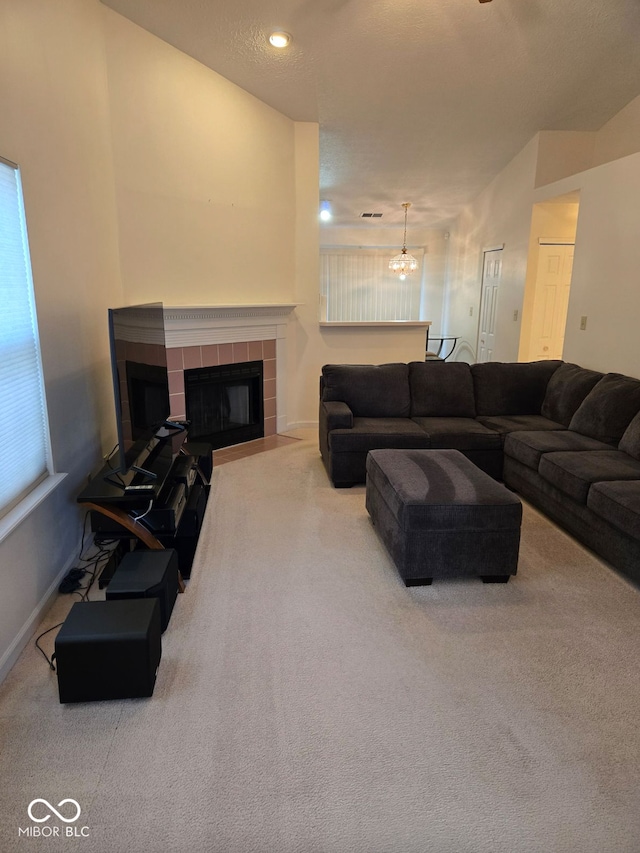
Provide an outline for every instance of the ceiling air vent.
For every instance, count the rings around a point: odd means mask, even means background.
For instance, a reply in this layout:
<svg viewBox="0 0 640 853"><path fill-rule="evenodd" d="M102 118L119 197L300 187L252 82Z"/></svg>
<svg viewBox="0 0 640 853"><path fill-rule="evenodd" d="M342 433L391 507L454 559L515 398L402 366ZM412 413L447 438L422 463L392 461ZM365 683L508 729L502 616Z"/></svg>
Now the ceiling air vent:
<svg viewBox="0 0 640 853"><path fill-rule="evenodd" d="M361 218L380 218L384 215L381 213L364 212L360 214Z"/></svg>

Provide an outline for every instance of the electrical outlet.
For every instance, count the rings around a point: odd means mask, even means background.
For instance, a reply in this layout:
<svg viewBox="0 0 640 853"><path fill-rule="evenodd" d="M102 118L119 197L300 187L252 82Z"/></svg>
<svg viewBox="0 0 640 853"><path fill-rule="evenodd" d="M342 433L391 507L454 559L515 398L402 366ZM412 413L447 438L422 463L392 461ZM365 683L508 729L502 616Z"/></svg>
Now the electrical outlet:
<svg viewBox="0 0 640 853"><path fill-rule="evenodd" d="M473 306L470 306L469 311L469 316L472 317L473 315Z"/></svg>
<svg viewBox="0 0 640 853"><path fill-rule="evenodd" d="M587 316L581 316L580 325L580 330L586 330L587 326Z"/></svg>
<svg viewBox="0 0 640 853"><path fill-rule="evenodd" d="M518 320L519 313L518 309L515 309L513 312L513 320L516 321Z"/></svg>

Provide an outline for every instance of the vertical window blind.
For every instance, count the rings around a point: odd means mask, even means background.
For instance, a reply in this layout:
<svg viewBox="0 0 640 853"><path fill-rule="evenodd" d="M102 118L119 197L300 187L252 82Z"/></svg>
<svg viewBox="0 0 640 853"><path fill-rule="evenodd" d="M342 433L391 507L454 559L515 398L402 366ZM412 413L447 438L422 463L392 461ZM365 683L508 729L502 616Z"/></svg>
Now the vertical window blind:
<svg viewBox="0 0 640 853"><path fill-rule="evenodd" d="M336 322L420 320L423 250L410 249L420 263L420 270L403 281L389 271L388 264L393 251L386 249L344 247L346 248L322 248L320 255L320 283L323 320Z"/></svg>
<svg viewBox="0 0 640 853"><path fill-rule="evenodd" d="M0 159L0 490L0 519L50 473L50 451L48 427L26 225L19 169L14 165Z"/></svg>

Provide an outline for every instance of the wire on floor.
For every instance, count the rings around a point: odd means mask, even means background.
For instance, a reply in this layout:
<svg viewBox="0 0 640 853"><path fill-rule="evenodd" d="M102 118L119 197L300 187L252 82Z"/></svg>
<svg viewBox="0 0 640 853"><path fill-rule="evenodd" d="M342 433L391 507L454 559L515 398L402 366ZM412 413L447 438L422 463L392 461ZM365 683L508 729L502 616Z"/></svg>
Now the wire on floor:
<svg viewBox="0 0 640 853"><path fill-rule="evenodd" d="M92 541L88 555L84 555L87 532L87 522L90 512L86 512L83 524L80 552L76 565L68 571L58 587L59 592L63 594L73 594L79 596L79 601L89 601L89 594L95 583L99 578L119 540L101 540L98 544ZM35 645L44 657L51 670L55 671L55 653L50 658L39 643L43 637L61 626L63 621L44 631L36 638ZM91 551L95 548L95 552Z"/></svg>

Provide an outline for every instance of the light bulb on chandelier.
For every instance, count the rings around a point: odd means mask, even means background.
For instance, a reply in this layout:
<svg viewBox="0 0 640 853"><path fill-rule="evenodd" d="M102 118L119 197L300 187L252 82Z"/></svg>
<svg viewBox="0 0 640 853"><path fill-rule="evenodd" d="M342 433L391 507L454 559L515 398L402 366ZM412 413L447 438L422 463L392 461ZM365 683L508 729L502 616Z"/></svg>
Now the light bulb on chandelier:
<svg viewBox="0 0 640 853"><path fill-rule="evenodd" d="M406 243L407 219L408 209L412 204L407 202L402 204L405 212L404 223L404 231L403 246L401 252L389 261L389 269L396 274L397 274L400 280L404 281L406 277L416 271L419 265L417 259L407 252Z"/></svg>

